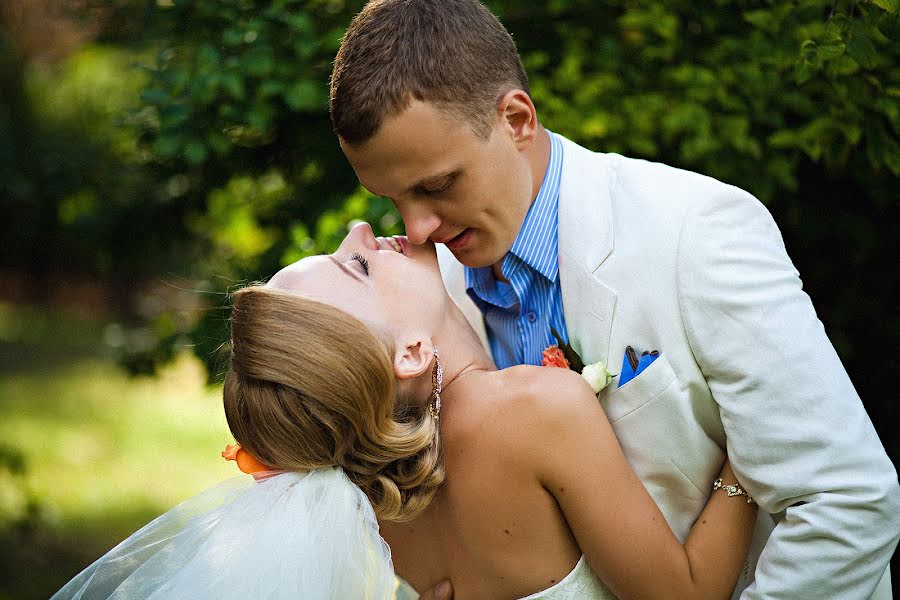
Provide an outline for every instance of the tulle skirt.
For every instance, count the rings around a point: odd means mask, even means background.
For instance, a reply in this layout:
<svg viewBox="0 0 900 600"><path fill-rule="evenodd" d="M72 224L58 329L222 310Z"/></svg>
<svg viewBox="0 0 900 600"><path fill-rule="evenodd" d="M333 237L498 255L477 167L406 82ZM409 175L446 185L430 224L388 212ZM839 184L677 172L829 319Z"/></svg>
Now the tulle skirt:
<svg viewBox="0 0 900 600"><path fill-rule="evenodd" d="M247 475L228 480L179 505L143 527L83 571L53 596L52 600L135 599L239 599L384 600L395 597L395 580L388 547L380 536L372 507L365 495L338 469L323 469L307 473L281 473L256 483Z"/></svg>

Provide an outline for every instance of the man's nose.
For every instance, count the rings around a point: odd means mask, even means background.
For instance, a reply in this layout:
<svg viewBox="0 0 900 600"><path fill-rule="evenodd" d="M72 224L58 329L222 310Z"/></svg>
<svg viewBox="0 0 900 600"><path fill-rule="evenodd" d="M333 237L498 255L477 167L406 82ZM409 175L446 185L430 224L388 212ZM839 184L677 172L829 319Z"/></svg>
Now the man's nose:
<svg viewBox="0 0 900 600"><path fill-rule="evenodd" d="M441 223L440 217L433 212L424 207L408 206L397 206L404 224L407 237L410 243L414 245L421 245L428 241L430 236L438 229Z"/></svg>

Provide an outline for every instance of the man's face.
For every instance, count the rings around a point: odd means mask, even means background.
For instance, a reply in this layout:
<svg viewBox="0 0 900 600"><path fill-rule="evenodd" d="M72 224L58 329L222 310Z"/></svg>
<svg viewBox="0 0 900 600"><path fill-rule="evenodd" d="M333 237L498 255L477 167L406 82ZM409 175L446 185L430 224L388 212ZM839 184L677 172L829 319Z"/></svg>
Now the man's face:
<svg viewBox="0 0 900 600"><path fill-rule="evenodd" d="M413 100L407 109L385 120L374 136L364 143L353 146L342 141L342 147L362 184L374 194L391 199L401 214L409 241L417 245L429 241L446 244L460 262L471 267L489 266L499 262L508 251L518 234L533 197L531 173L527 159L514 140L512 129L505 119L497 118L488 140L481 140L469 125L430 103Z"/></svg>

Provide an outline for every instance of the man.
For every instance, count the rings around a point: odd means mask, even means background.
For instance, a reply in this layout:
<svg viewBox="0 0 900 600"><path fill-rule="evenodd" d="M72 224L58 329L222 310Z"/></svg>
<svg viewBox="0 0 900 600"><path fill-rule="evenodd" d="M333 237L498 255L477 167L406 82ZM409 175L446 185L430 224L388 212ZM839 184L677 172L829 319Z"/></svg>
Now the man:
<svg viewBox="0 0 900 600"><path fill-rule="evenodd" d="M891 598L890 580L885 568L900 535L900 490L894 470L786 254L779 231L765 208L748 193L700 175L616 155L596 154L545 130L539 122L513 41L495 17L475 0L385 0L370 2L351 24L336 58L331 87L331 114L344 151L365 188L396 203L411 243L437 242L446 285L501 367L519 363L539 364L541 351L553 341L552 325L587 362L604 361L613 372L641 371L624 386L614 381L599 396L628 458L677 535L683 540L712 490L710 484L727 451L741 483L762 507L754 543L735 598Z"/></svg>

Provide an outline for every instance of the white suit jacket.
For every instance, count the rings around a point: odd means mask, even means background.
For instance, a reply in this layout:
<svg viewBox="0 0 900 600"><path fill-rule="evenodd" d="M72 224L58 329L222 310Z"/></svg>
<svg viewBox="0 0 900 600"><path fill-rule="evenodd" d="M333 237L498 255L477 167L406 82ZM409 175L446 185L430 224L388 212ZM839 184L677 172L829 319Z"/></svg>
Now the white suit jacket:
<svg viewBox="0 0 900 600"><path fill-rule="evenodd" d="M740 481L761 507L751 552L734 596L749 599L891 598L888 562L900 536L900 492L895 471L785 251L780 232L765 207L746 192L702 175L617 155L593 153L563 138L564 158L559 203L559 262L565 321L572 346L586 362L602 360L617 374L627 345L639 351L658 349L662 355L629 384L617 390L615 380L601 392L600 401L631 464L682 542L704 506L727 450ZM438 254L447 289L487 346L483 318L466 293L462 267L442 244Z"/></svg>

